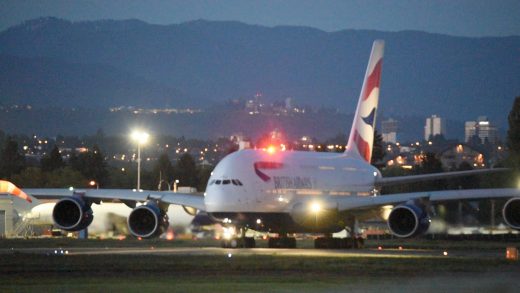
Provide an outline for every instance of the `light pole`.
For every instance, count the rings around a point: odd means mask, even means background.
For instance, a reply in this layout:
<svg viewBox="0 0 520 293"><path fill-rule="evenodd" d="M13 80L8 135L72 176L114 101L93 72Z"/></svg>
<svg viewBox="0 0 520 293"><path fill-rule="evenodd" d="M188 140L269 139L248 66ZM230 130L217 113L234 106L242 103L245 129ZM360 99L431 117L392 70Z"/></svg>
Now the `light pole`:
<svg viewBox="0 0 520 293"><path fill-rule="evenodd" d="M137 191L141 190L140 187L140 179L141 159L141 145L145 144L148 141L149 135L148 133L138 130L136 130L132 132L131 136L132 140L136 141L137 143L137 153L138 151L137 158L137 165L138 163L137 170Z"/></svg>
<svg viewBox="0 0 520 293"><path fill-rule="evenodd" d="M177 185L179 182L179 181L177 178L175 181L174 179L173 186L174 187L173 192L175 192L176 194L177 190Z"/></svg>

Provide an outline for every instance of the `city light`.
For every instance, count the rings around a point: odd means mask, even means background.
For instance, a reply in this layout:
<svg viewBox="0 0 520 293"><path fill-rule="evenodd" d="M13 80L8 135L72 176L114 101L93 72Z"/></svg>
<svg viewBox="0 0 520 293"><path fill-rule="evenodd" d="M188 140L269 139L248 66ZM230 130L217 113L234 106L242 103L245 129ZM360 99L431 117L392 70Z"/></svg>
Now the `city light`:
<svg viewBox="0 0 520 293"><path fill-rule="evenodd" d="M96 189L99 189L99 185L95 180L91 180L89 183L89 186L94 187L95 185Z"/></svg>

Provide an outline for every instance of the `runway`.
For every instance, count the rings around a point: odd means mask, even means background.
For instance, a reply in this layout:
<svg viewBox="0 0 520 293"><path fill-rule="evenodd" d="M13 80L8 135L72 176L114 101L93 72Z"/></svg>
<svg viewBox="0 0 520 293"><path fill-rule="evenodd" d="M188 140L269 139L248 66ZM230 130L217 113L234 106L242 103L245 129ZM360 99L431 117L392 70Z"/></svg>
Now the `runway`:
<svg viewBox="0 0 520 293"><path fill-rule="evenodd" d="M195 247L182 246L178 243L173 243L176 247L164 246L167 242L148 243L141 243L137 246L121 247L114 241L102 241L79 243L75 241L63 242L29 242L33 247L17 245L24 242L12 241L12 248L4 244L0 251L0 291L68 291L73 288L95 291L105 290L122 291L233 292L261 292L270 291L293 292L318 292L373 291L398 292L409 291L444 292L448 291L463 292L516 292L520 263L505 260L505 247L485 248L479 246L475 249L458 246L449 250L443 248L422 249L393 246L343 250L332 250L308 248L284 249L257 248L251 249L232 249L213 246ZM120 245L138 245L134 241Z"/></svg>
<svg viewBox="0 0 520 293"><path fill-rule="evenodd" d="M461 250L419 249L397 249L393 248L387 249L383 248L379 249L351 249L339 250L317 249L279 249L265 248L243 249L235 249L211 247L180 247L170 248L150 246L146 247L119 248L109 247L90 247L86 248L78 247L69 248L63 247L31 248L18 248L0 249L0 254L33 254L56 255L151 255L182 255L187 256L191 255L222 256L226 257L245 256L264 255L298 257L348 257L413 258L447 258L445 257L469 258L504 259L505 251L493 249L494 250Z"/></svg>

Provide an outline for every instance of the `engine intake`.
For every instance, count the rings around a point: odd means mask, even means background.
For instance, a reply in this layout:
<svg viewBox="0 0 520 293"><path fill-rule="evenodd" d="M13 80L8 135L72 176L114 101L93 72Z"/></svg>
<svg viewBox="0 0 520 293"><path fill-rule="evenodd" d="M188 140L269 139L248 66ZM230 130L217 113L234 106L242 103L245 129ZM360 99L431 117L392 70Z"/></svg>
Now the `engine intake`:
<svg viewBox="0 0 520 293"><path fill-rule="evenodd" d="M57 202L53 210L52 217L55 224L58 228L68 231L78 231L86 228L92 223L93 219L93 212L89 203L86 203L81 197L75 196L64 198Z"/></svg>
<svg viewBox="0 0 520 293"><path fill-rule="evenodd" d="M430 223L430 219L426 211L422 208L412 204L404 204L393 208L389 215L388 222L388 226L390 230L394 235L398 237L405 238L415 236L426 232L429 227Z"/></svg>
<svg viewBox="0 0 520 293"><path fill-rule="evenodd" d="M129 230L131 234L137 237L146 238L152 238L160 236L161 234L165 232L169 225L168 218L165 211L161 210L158 205L154 202L148 202L147 204L136 207L130 214L128 218L128 224Z"/></svg>
<svg viewBox="0 0 520 293"><path fill-rule="evenodd" d="M520 198L510 198L504 205L502 212L503 218L507 225L512 228L516 230L520 230Z"/></svg>

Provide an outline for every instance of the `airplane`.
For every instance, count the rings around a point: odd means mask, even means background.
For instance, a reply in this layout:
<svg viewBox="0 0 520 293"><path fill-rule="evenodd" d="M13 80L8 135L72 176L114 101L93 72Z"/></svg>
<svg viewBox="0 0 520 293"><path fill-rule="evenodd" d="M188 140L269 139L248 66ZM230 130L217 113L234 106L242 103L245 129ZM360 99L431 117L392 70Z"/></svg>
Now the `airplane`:
<svg viewBox="0 0 520 293"><path fill-rule="evenodd" d="M426 232L430 224L431 204L440 201L470 199L497 198L507 199L502 210L503 221L513 229L520 230L520 191L512 188L435 191L379 195L378 191L382 186L493 172L498 170L475 170L383 178L379 170L370 164L373 147L376 112L378 105L384 48L384 41L376 40L373 44L345 153L329 153L275 150L271 148L242 150L229 154L218 163L211 175L204 195L187 194L159 191L108 189L69 190L65 189L25 189L27 193L37 198L58 198L52 216L56 226L66 231L77 231L87 228L93 220L92 204L99 204L103 201L121 201L133 209L127 220L130 233L136 237L147 238L159 237L168 227L167 209L171 205L181 205L189 213L195 214L197 210L205 212L212 220L240 232L222 243L224 247L255 247L255 240L244 233L249 229L279 234L269 238L268 246L272 248L296 248L296 239L290 233L319 233L324 235L315 239L315 248L340 248L361 246L362 240L358 237L359 221L376 217L386 220L390 232L397 237L405 238L419 235ZM340 239L332 237L334 233L345 229L350 232L350 238Z"/></svg>
<svg viewBox="0 0 520 293"><path fill-rule="evenodd" d="M11 194L22 199L28 201L26 202L32 203L33 200L32 200L31 196L27 195L23 190L17 187L17 186L10 182L5 180L0 180L0 194Z"/></svg>

